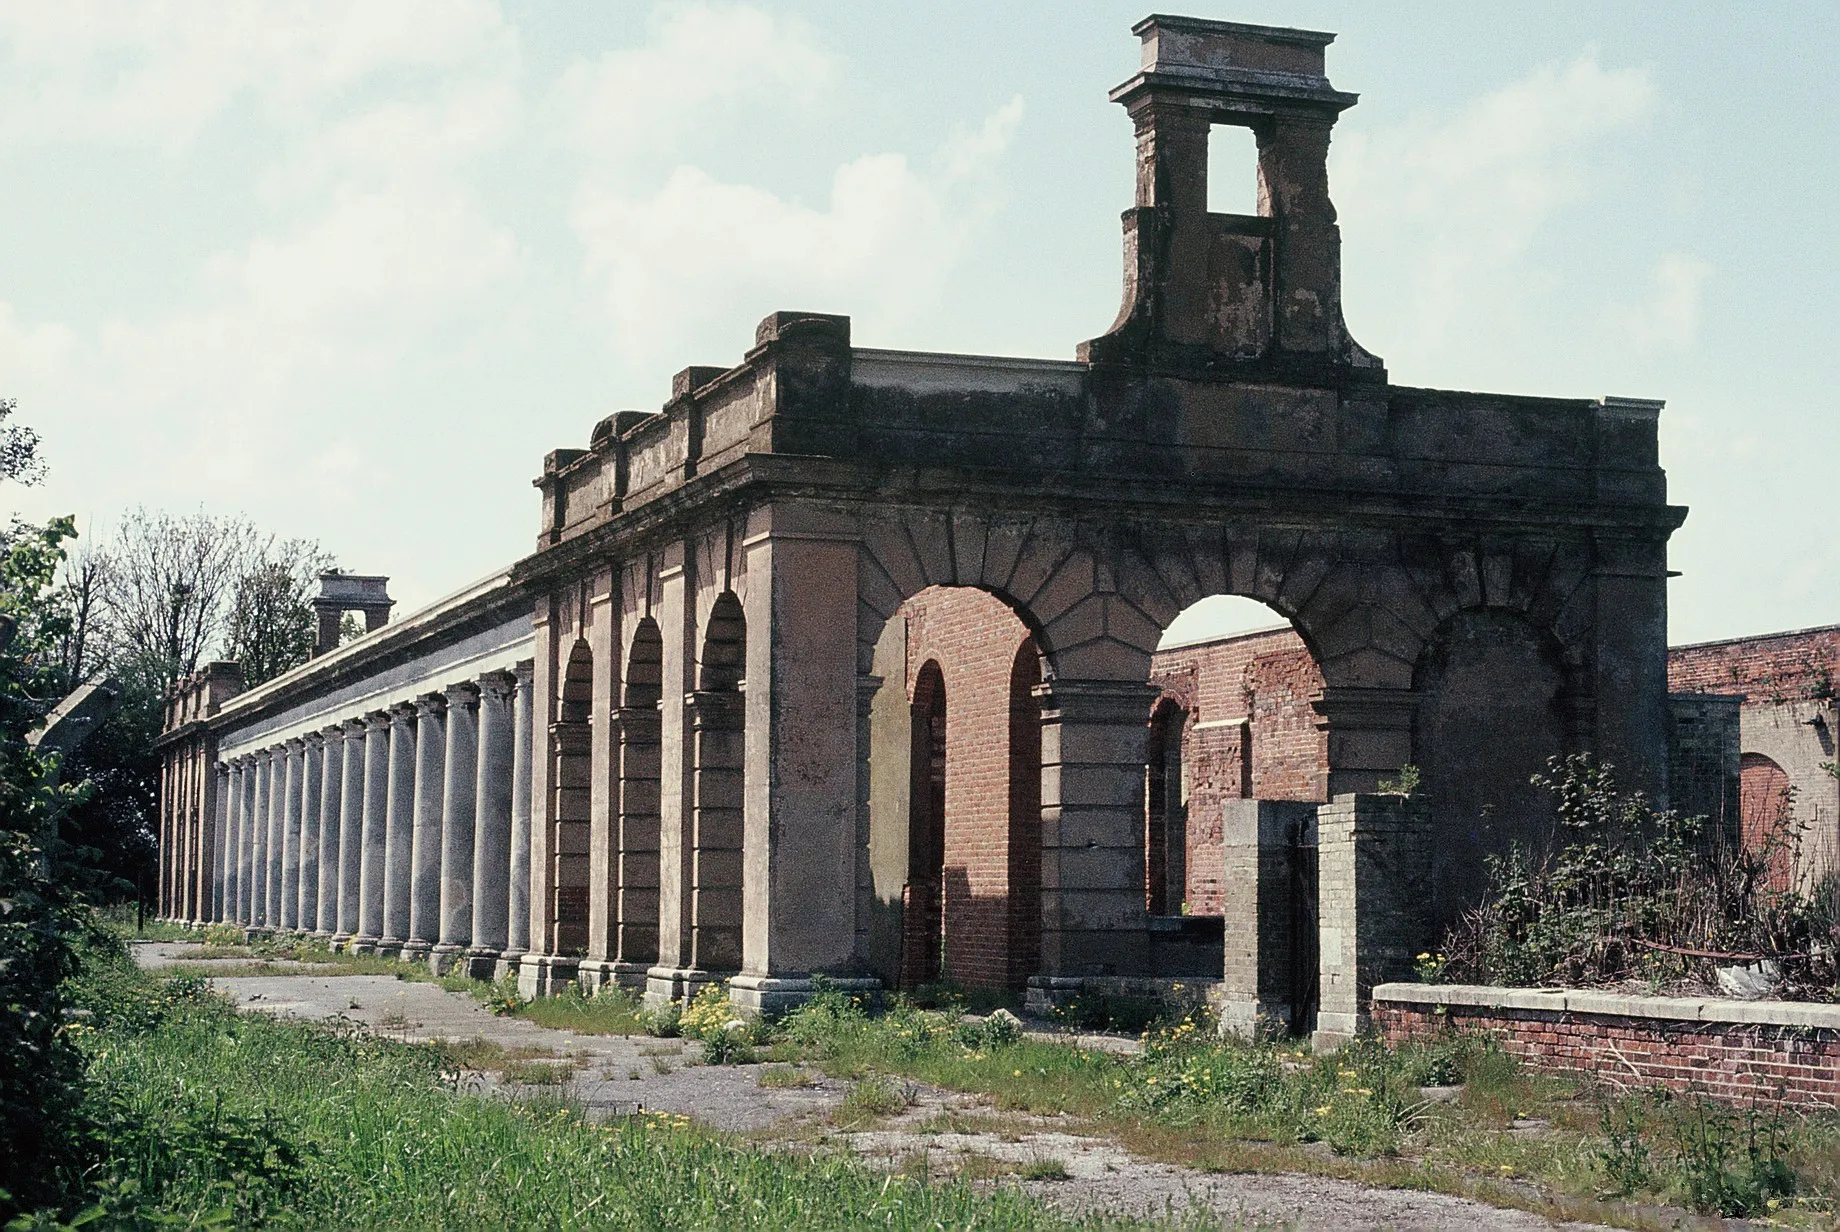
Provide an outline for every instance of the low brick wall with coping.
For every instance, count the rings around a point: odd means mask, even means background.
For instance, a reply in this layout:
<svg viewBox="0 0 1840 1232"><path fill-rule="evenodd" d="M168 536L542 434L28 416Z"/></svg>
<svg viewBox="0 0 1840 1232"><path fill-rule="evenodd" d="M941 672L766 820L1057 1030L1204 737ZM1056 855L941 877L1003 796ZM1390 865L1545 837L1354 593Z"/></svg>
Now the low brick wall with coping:
<svg viewBox="0 0 1840 1232"><path fill-rule="evenodd" d="M1376 986L1371 999L1374 1028L1395 1043L1452 1030L1493 1034L1510 1053L1539 1068L1585 1072L1613 1086L1635 1089L1659 1086L1696 1091L1731 1102L1778 1098L1797 1107L1840 1107L1840 1004L1625 996L1597 991L1390 983Z"/></svg>

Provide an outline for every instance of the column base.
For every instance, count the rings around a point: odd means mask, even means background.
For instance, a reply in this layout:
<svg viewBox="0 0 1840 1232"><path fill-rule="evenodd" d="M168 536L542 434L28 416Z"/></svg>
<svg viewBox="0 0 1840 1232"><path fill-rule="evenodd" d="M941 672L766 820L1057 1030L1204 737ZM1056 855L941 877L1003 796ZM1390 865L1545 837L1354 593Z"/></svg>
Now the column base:
<svg viewBox="0 0 1840 1232"><path fill-rule="evenodd" d="M658 1008L673 1002L686 1002L694 998L702 987L728 978L727 974L691 967L661 966L650 967L645 974L644 1002L648 1008Z"/></svg>
<svg viewBox="0 0 1840 1232"><path fill-rule="evenodd" d="M1084 977L1072 976L1034 975L1029 978L1025 996L1024 1007L1026 1012L1036 1017L1051 1017L1055 1011L1068 1007L1085 987Z"/></svg>
<svg viewBox="0 0 1840 1232"><path fill-rule="evenodd" d="M1318 1025L1312 1036L1312 1048L1314 1052L1324 1054L1333 1053L1350 1044L1369 1027L1368 1015L1318 1011L1317 1019Z"/></svg>
<svg viewBox="0 0 1840 1232"><path fill-rule="evenodd" d="M871 996L881 991L881 981L874 977L824 977L821 981L808 977L777 977L743 974L732 977L729 984L731 1002L738 1007L765 1017L776 1017L810 1000L819 990L820 986L853 995Z"/></svg>
<svg viewBox="0 0 1840 1232"><path fill-rule="evenodd" d="M373 951L379 958L394 960L401 960L406 942L401 939L385 937L378 940Z"/></svg>
<svg viewBox="0 0 1840 1232"><path fill-rule="evenodd" d="M1222 999L1215 1002L1220 1033L1250 1040L1281 1038L1289 1034L1290 1005L1239 999Z"/></svg>
<svg viewBox="0 0 1840 1232"><path fill-rule="evenodd" d="M579 960L571 956L527 954L521 958L518 969L519 993L526 998L556 995L576 979Z"/></svg>
<svg viewBox="0 0 1840 1232"><path fill-rule="evenodd" d="M482 948L469 948L465 953L458 967L469 979L490 981L496 978L496 967L501 958L500 951Z"/></svg>
<svg viewBox="0 0 1840 1232"><path fill-rule="evenodd" d="M625 961L584 959L579 964L577 979L585 991L596 992L609 986L632 990L644 990L649 964Z"/></svg>
<svg viewBox="0 0 1840 1232"><path fill-rule="evenodd" d="M465 947L452 943L437 943L429 953L427 960L430 972L438 977L444 976L465 958L466 952Z"/></svg>
<svg viewBox="0 0 1840 1232"><path fill-rule="evenodd" d="M527 950L508 950L498 953L493 963L490 978L495 982L502 979L519 977L522 959L527 956Z"/></svg>
<svg viewBox="0 0 1840 1232"><path fill-rule="evenodd" d="M399 956L400 961L418 964L427 961L433 949L433 944L425 940L416 940L412 939L403 943Z"/></svg>

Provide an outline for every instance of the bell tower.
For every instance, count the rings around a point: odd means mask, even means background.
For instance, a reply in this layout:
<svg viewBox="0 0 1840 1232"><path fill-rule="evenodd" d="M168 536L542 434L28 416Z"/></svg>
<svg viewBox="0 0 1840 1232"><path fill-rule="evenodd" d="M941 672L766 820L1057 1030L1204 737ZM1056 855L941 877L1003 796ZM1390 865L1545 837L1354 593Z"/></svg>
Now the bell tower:
<svg viewBox="0 0 1840 1232"><path fill-rule="evenodd" d="M1327 155L1333 123L1358 96L1333 89L1325 74L1325 52L1334 34L1154 14L1132 28L1142 41L1141 70L1109 94L1131 114L1136 136L1136 202L1124 215L1125 278L1122 310L1110 331L1080 347L1080 359L1175 369L1239 371L1250 377L1316 381L1385 380L1382 363L1352 340L1343 321L1340 290L1340 236L1327 185ZM1208 213L1208 142L1216 124L1249 128L1257 140L1258 214L1246 215Z"/></svg>

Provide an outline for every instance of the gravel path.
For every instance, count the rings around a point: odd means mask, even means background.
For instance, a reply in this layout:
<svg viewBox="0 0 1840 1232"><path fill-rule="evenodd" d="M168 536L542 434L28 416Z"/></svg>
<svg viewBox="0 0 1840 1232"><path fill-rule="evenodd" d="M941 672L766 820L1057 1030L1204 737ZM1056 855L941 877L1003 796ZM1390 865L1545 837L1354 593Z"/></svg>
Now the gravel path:
<svg viewBox="0 0 1840 1232"><path fill-rule="evenodd" d="M657 1110L691 1116L714 1128L782 1139L799 1149L827 1143L847 1146L873 1164L910 1166L922 1155L938 1172L952 1172L971 1155L1017 1165L1053 1160L1065 1167L1067 1180L1027 1182L1029 1191L1072 1212L1103 1211L1123 1215L1180 1214L1198 1203L1227 1223L1293 1228L1305 1232L1377 1232L1381 1230L1528 1232L1556 1227L1582 1230L1592 1225L1554 1223L1537 1216L1434 1193L1385 1189L1304 1174L1213 1174L1137 1159L1109 1141L1054 1129L1055 1118L1031 1118L1042 1130L1019 1134L931 1132L923 1127L944 1112L993 1111L981 1098L908 1084L912 1107L874 1131L844 1132L830 1127L829 1115L842 1101L848 1084L811 1073L809 1086L778 1089L759 1086L761 1065L706 1066L695 1043L642 1037L579 1036L492 1014L468 996L388 976L320 975L303 963L301 974L212 977L212 984L245 1009L316 1021L343 1019L403 1040L482 1040L572 1062L576 1071L567 1088L570 1097L607 1116ZM136 961L154 969L184 958L189 943L148 943L135 946Z"/></svg>

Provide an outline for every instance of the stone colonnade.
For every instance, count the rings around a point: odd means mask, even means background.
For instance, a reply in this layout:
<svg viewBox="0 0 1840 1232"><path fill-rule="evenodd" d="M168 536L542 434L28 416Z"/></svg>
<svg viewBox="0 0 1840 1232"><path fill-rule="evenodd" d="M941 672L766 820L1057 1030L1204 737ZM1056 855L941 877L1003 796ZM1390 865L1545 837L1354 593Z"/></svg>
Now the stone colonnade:
<svg viewBox="0 0 1840 1232"><path fill-rule="evenodd" d="M526 866L530 829L530 752L532 745L532 667L527 661L512 671L495 671L230 757L212 767L215 826L201 827L193 847L163 841L163 849L181 856L161 865L172 884L197 888L169 899L168 918L313 934L364 952L428 961L439 972L460 966L479 978L512 971L529 945ZM175 773L167 790L185 790L190 779ZM170 801L163 815L183 820L185 812Z"/></svg>

